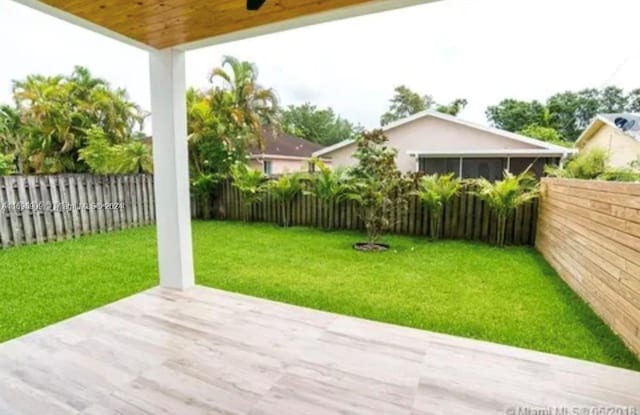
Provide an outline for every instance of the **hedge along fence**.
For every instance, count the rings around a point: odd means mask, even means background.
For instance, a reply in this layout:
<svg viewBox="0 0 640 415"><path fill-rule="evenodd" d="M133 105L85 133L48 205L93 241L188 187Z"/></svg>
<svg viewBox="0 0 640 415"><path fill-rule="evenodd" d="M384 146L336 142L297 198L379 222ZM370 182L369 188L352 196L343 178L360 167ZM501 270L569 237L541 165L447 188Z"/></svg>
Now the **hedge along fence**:
<svg viewBox="0 0 640 415"><path fill-rule="evenodd" d="M444 210L444 221L441 227L444 238L474 240L494 243L496 239L497 217L484 201L467 191L463 191L458 197L453 198ZM364 225L358 216L358 207L354 201L346 201L329 206L325 206L324 202L309 195L299 195L293 202L290 217L291 226L306 226L324 228L328 228L330 218L329 209L333 209L333 229L364 230ZM506 243L513 245L533 245L535 241L537 213L537 200L520 207L508 221ZM429 213L417 197L410 197L408 212L396 220L391 233L421 236L429 236ZM228 180L220 185L214 205L211 210L216 219L243 220L243 212L240 193ZM262 201L253 205L249 221L281 224L282 219L281 203L267 192ZM192 214L194 218L202 218L205 210L195 199L192 205Z"/></svg>
<svg viewBox="0 0 640 415"><path fill-rule="evenodd" d="M0 177L0 246L4 248L11 246L64 240L89 234L106 232L149 224L155 222L155 208L153 188L153 177L148 175L102 176L76 174L43 176L10 176Z"/></svg>
<svg viewBox="0 0 640 415"><path fill-rule="evenodd" d="M628 345L640 357L640 184L564 179L543 179L539 225L536 247L561 276Z"/></svg>

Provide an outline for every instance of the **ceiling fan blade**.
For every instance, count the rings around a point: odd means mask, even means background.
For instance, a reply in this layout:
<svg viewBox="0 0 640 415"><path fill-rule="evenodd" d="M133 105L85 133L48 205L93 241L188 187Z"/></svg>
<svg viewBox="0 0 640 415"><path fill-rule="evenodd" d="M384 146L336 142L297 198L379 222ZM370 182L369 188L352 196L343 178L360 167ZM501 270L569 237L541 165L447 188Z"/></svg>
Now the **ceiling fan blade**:
<svg viewBox="0 0 640 415"><path fill-rule="evenodd" d="M247 0L247 10L253 11L258 10L260 9L265 2L267 0Z"/></svg>

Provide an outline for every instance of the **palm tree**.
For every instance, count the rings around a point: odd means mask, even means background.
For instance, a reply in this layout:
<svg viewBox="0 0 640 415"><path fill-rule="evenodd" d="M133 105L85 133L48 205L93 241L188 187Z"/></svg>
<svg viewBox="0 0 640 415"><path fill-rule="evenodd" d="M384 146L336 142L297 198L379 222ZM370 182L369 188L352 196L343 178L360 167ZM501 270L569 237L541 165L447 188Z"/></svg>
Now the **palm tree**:
<svg viewBox="0 0 640 415"><path fill-rule="evenodd" d="M331 230L334 222L334 203L339 203L348 198L351 190L349 179L350 179L348 170L344 168L338 168L333 170L327 166L320 160L311 160L317 170L311 177L310 184L310 188L305 194L313 195L323 203L323 209L327 214L328 218L327 230Z"/></svg>
<svg viewBox="0 0 640 415"><path fill-rule="evenodd" d="M134 138L134 128L143 121L144 115L136 105L129 101L125 89L112 89L106 81L93 77L86 68L76 67L70 76L52 76L30 75L25 80L14 82L13 89L14 99L28 138L23 145L23 151L26 156L25 164L28 170L38 173L56 173L68 171L79 172L88 171L92 168L80 159L79 151L88 145L90 131L96 128L102 130L106 139L110 145L118 145L128 143Z"/></svg>
<svg viewBox="0 0 640 415"><path fill-rule="evenodd" d="M141 141L133 141L129 143L116 146L118 155L119 163L116 169L119 173L126 174L151 174L153 171L153 161L150 147Z"/></svg>
<svg viewBox="0 0 640 415"><path fill-rule="evenodd" d="M420 180L416 194L425 206L429 209L430 221L430 235L432 240L437 240L440 236L440 225L442 221L442 213L445 205L451 198L459 194L462 185L460 180L456 178L454 173L446 175L440 175L436 174L425 176Z"/></svg>
<svg viewBox="0 0 640 415"><path fill-rule="evenodd" d="M268 126L275 129L279 128L279 104L275 90L264 88L257 83L258 73L257 65L241 60L231 56L225 56L220 67L214 68L210 75L210 82L215 85L216 80L222 80L222 89L230 93L235 105L231 112L232 119L239 125L247 128L254 137L256 142L260 147L264 147L263 126Z"/></svg>
<svg viewBox="0 0 640 415"><path fill-rule="evenodd" d="M527 170L517 176L505 170L503 179L493 183L483 178L474 181L477 186L477 190L473 192L475 194L487 203L497 214L497 233L496 246L503 247L505 243L506 225L507 220L514 211L520 206L540 196L538 183L534 176Z"/></svg>
<svg viewBox="0 0 640 415"><path fill-rule="evenodd" d="M75 158L71 151L76 147L79 130L74 129L74 123L81 119L81 114L75 114L69 102L70 87L61 76L47 77L36 75L30 75L23 81L14 82L13 93L18 109L21 113L30 139L26 144L25 150L28 155L26 162L29 169L39 173L58 173L74 167L75 163Z"/></svg>
<svg viewBox="0 0 640 415"><path fill-rule="evenodd" d="M242 163L236 163L231 169L232 185L237 188L241 195L241 199L243 208L243 219L246 223L250 218L251 208L253 204L261 200L264 193L264 182L265 178L262 172L248 167Z"/></svg>
<svg viewBox="0 0 640 415"><path fill-rule="evenodd" d="M297 196L303 192L303 179L304 177L302 173L295 173L291 174L286 174L275 180L269 183L268 189L271 195L275 197L280 202L281 216L281 225L285 227L291 226L290 225L292 206L293 201Z"/></svg>

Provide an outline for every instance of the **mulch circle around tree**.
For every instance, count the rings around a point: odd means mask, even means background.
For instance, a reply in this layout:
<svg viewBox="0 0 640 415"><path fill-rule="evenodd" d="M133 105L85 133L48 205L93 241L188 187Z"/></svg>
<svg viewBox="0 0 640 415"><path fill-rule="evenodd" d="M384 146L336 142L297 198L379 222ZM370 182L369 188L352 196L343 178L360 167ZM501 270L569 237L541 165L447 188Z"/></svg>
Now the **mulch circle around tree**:
<svg viewBox="0 0 640 415"><path fill-rule="evenodd" d="M375 243L372 244L363 242L361 243L357 243L353 245L353 248L359 251L368 252L381 252L386 251L391 247L387 244Z"/></svg>

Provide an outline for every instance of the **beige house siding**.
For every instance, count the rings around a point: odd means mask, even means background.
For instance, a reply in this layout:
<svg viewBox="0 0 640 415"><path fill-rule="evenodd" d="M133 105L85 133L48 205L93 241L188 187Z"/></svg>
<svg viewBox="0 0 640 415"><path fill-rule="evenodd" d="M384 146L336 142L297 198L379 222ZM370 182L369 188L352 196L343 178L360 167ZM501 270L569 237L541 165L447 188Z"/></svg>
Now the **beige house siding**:
<svg viewBox="0 0 640 415"><path fill-rule="evenodd" d="M340 166L345 167L349 167L357 165L357 160L353 156L357 144L353 143L349 145L338 149L334 151L323 156L331 159L331 164L336 167Z"/></svg>
<svg viewBox="0 0 640 415"><path fill-rule="evenodd" d="M264 161L271 161L272 164L271 175L280 175L288 173L301 172L307 172L309 169L309 164L308 160L294 160L286 159L266 158L263 160L254 159L250 160L249 165L252 168L260 171L264 171Z"/></svg>
<svg viewBox="0 0 640 415"><path fill-rule="evenodd" d="M402 172L411 172L416 171L416 159L408 154L409 151L421 150L428 147L430 151L463 151L467 152L514 149L526 150L531 149L540 149L540 147L499 136L490 132L432 117L425 117L397 127L385 132L389 140L389 146L398 149L397 165ZM354 143L322 156L331 158L333 166L351 166L357 164L352 154L355 150L355 143Z"/></svg>
<svg viewBox="0 0 640 415"><path fill-rule="evenodd" d="M621 131L605 123L592 137L579 145L581 151L588 151L597 148L608 151L610 155L610 164L614 167L622 167L627 166L632 162L640 158L640 142L627 135Z"/></svg>

